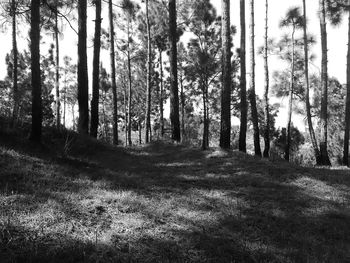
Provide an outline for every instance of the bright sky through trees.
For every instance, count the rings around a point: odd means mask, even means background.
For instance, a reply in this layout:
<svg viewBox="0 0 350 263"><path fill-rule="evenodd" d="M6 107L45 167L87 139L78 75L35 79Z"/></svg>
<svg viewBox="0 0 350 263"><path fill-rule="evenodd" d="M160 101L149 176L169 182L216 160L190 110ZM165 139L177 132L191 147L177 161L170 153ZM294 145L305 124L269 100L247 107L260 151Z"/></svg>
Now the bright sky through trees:
<svg viewBox="0 0 350 263"><path fill-rule="evenodd" d="M341 83L345 83L346 69L347 27L346 19L338 27L332 27L328 22L329 60L329 76L338 78ZM287 29L279 29L279 22L284 15L289 7L302 6L302 0L269 0L269 32L270 38L278 39ZM317 57L310 67L310 72L318 72L320 69L320 54L321 50L319 38L320 30L318 15L318 1L314 0L307 0L308 30L317 39L317 44L313 47L312 51ZM61 59L66 55L71 56L76 61L77 36L68 25L64 28L64 34L61 45ZM263 46L264 22L264 1L255 0L255 4L256 38L256 47ZM0 54L0 79L4 78L6 74L5 54L10 52L11 48L11 43L10 30L0 32L1 43ZM93 24L94 15L93 8L89 8L88 13L88 56L89 60L88 65L89 73L91 73L92 67L92 42L94 25ZM231 3L231 23L237 27L237 33L234 38L234 49L239 48L239 0L233 0ZM257 94L261 97L263 93L263 85L264 81L262 56L256 55L256 88ZM19 23L19 30L18 47L20 52L24 49L28 49L28 27L23 27L23 23ZM280 69L283 64L277 57L270 56L269 61L270 65L270 74L275 70ZM101 50L102 63L107 66L109 62L108 51ZM216 7L218 14L221 15L221 0L212 0L212 4ZM45 35L42 41L48 44L53 42L52 36ZM44 56L50 47L47 45L42 45L41 52ZM108 23L107 19L103 19L102 23L102 27L108 29ZM107 17L107 9L104 5L103 17ZM246 10L246 19L249 19L249 7ZM283 125L283 120L277 121L278 125ZM247 48L249 48L249 38L247 38ZM247 54L247 61L249 61L249 51ZM299 127L302 123L294 123ZM73 21L73 27L77 27ZM116 33L118 39L118 30ZM248 68L247 74L250 74ZM247 22L247 30L249 29ZM303 34L300 30L299 34ZM91 78L88 83L91 83Z"/></svg>

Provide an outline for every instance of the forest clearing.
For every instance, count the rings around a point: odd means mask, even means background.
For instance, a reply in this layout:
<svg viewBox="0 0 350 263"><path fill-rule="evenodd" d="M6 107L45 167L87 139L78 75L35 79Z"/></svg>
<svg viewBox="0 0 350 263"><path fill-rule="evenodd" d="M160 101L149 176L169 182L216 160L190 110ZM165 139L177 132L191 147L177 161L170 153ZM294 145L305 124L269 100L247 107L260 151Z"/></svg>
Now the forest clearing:
<svg viewBox="0 0 350 263"><path fill-rule="evenodd" d="M302 168L280 160L270 161L247 155L237 151L210 150L206 151L165 142L155 142L143 146L126 149L105 144L90 138L67 133L46 135L42 146L23 143L24 137L2 132L0 138L0 204L2 208L0 216L0 262L208 262L348 262L350 258L350 169ZM64 148L67 135L70 139L68 153Z"/></svg>
<svg viewBox="0 0 350 263"><path fill-rule="evenodd" d="M263 0L151 0L0 0L0 263L43 262L256 262L306 263L350 262L350 160L349 156L350 126L350 0Z"/></svg>

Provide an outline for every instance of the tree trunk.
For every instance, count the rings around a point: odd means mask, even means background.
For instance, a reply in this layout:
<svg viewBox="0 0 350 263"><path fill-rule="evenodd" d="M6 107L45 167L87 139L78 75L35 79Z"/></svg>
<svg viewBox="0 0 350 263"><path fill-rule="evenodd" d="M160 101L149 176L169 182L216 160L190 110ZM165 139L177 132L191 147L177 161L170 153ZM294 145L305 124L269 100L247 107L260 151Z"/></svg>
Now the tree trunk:
<svg viewBox="0 0 350 263"><path fill-rule="evenodd" d="M117 94L116 76L115 55L115 34L113 20L113 11L112 0L109 0L108 3L109 11L108 9L109 15L109 21L110 51L110 60L111 72L111 76L113 99L113 143L114 145L118 145L118 115Z"/></svg>
<svg viewBox="0 0 350 263"><path fill-rule="evenodd" d="M294 82L295 62L295 37L294 39L295 31L295 25L293 25L292 38L291 37L292 45L292 52L291 73L291 78L289 94L288 113L287 119L286 140L285 152L284 159L288 161L290 160L290 156L291 138L291 128L292 110L293 102Z"/></svg>
<svg viewBox="0 0 350 263"><path fill-rule="evenodd" d="M56 128L59 129L61 125L61 124L60 117L61 119L60 110L60 82L59 84L60 79L59 68L60 68L59 57L59 38L58 19L58 1L56 0L55 13L55 33L56 53L56 77L55 81L56 97Z"/></svg>
<svg viewBox="0 0 350 263"><path fill-rule="evenodd" d="M162 51L163 50L159 49L159 55L160 73L160 98L159 102L160 116L160 131L162 139L164 136L164 119L163 115L164 113L163 96L164 91L163 82L163 73L162 56Z"/></svg>
<svg viewBox="0 0 350 263"><path fill-rule="evenodd" d="M65 85L64 89L63 104L64 104L63 108L64 106L63 111L63 127L66 128L66 103L67 105L66 96L67 88Z"/></svg>
<svg viewBox="0 0 350 263"><path fill-rule="evenodd" d="M130 146L132 145L131 134L131 103L132 89L132 85L131 68L131 64L130 53L128 50L128 76L129 80L128 82L129 86L128 93L128 145Z"/></svg>
<svg viewBox="0 0 350 263"><path fill-rule="evenodd" d="M220 147L224 149L230 149L231 125L231 69L231 61L230 28L230 0L221 0L222 6L222 75L223 73L222 80L221 103L221 118L220 141Z"/></svg>
<svg viewBox="0 0 350 263"><path fill-rule="evenodd" d="M152 64L151 57L151 35L150 31L149 10L149 1L147 0L145 1L146 5L146 15L147 35L147 81L146 102L146 107L145 134L145 143L148 143L150 140L150 136L151 122L150 118L151 110L151 68Z"/></svg>
<svg viewBox="0 0 350 263"><path fill-rule="evenodd" d="M76 128L75 127L75 119L74 106L76 105L72 104L71 108L72 106L71 112L72 110L72 117L73 119L72 128L74 132Z"/></svg>
<svg viewBox="0 0 350 263"><path fill-rule="evenodd" d="M208 107L207 103L205 87L202 88L203 92L202 94L203 100L203 133L202 146L202 150L206 150L208 147L208 124L207 107Z"/></svg>
<svg viewBox="0 0 350 263"><path fill-rule="evenodd" d="M14 127L16 123L18 115L19 107L18 76L18 59L17 38L17 30L16 13L16 9L17 9L15 0L12 0L11 6L12 18L12 38L13 60L13 100L14 104L13 107L13 111L11 123L11 127Z"/></svg>
<svg viewBox="0 0 350 263"><path fill-rule="evenodd" d="M347 92L346 97L345 118L345 129L344 138L343 159L343 164L347 166L349 166L349 141L350 121L350 13L349 11L348 24L348 41L347 62L347 68L346 72L347 76L347 81L346 86ZM350 7L350 0L348 0L348 4Z"/></svg>
<svg viewBox="0 0 350 263"><path fill-rule="evenodd" d="M99 87L100 63L100 50L101 42L100 38L101 34L101 0L95 0L95 6L96 10L95 23L94 45L93 58L93 81L92 92L91 111L91 115L90 134L92 137L97 138L99 119L98 104L99 106L99 93L100 85Z"/></svg>
<svg viewBox="0 0 350 263"><path fill-rule="evenodd" d="M32 125L30 139L37 142L40 142L42 133L42 93L41 82L40 59L40 0L32 0L31 5L31 24L30 39L31 43L30 47L31 51L31 67L32 97Z"/></svg>
<svg viewBox="0 0 350 263"><path fill-rule="evenodd" d="M169 0L169 31L170 53L169 59L170 63L170 118L171 124L172 140L177 141L175 142L180 142L181 138L180 133L179 108L178 88L177 75L177 34L176 11L176 0Z"/></svg>
<svg viewBox="0 0 350 263"><path fill-rule="evenodd" d="M255 34L254 29L255 25L254 18L254 0L250 0L251 16L251 23L250 27L251 31L251 47L250 51L251 57L251 72L250 89L249 93L251 108L251 112L253 125L254 135L254 145L255 155L257 156L261 156L260 139L259 131L258 116L256 103L255 84L255 42L254 44L255 38Z"/></svg>
<svg viewBox="0 0 350 263"><path fill-rule="evenodd" d="M87 0L79 0L78 3L78 102L79 108L78 131L81 134L88 134L89 115L88 98L88 81L87 58L87 26L86 22L87 18Z"/></svg>
<svg viewBox="0 0 350 263"><path fill-rule="evenodd" d="M239 145L239 150L246 153L246 141L247 121L247 117L248 107L247 103L246 84L246 35L245 12L245 0L240 0L240 26L241 30L240 56L240 101L241 99L240 106L241 115L240 118L240 122Z"/></svg>
<svg viewBox="0 0 350 263"><path fill-rule="evenodd" d="M126 87L124 87L124 115L125 123L124 121L125 127L125 146L127 146L128 140L128 121L127 106L126 91Z"/></svg>
<svg viewBox="0 0 350 263"><path fill-rule="evenodd" d="M269 157L270 145L270 121L269 100L269 76L268 55L268 0L266 0L265 3L265 27L264 48L264 66L265 80L264 99L265 127L264 134L264 138L265 146L263 154L264 157L267 158Z"/></svg>
<svg viewBox="0 0 350 263"><path fill-rule="evenodd" d="M180 80L180 90L181 108L181 140L184 141L185 137L185 104L185 99L183 87L183 82L182 75L181 73Z"/></svg>
<svg viewBox="0 0 350 263"><path fill-rule="evenodd" d="M311 115L310 96L309 70L308 44L307 35L307 24L305 23L303 24L304 56L305 62L304 71L306 83L305 96L306 108L307 120L310 137L310 138L314 152L317 164L320 164L320 155L315 134L313 127L312 119ZM306 10L306 5L305 0L303 0L303 15L304 21L307 21Z"/></svg>
<svg viewBox="0 0 350 263"><path fill-rule="evenodd" d="M142 143L142 123L140 119L138 120L138 124L139 128L138 126L139 136L139 145L143 144Z"/></svg>
<svg viewBox="0 0 350 263"><path fill-rule="evenodd" d="M321 40L322 55L321 74L321 105L320 128L320 165L331 165L327 149L327 121L328 113L327 115L328 101L328 74L327 41L326 16L325 4L325 0L320 0L319 3L320 10L319 13L320 18Z"/></svg>

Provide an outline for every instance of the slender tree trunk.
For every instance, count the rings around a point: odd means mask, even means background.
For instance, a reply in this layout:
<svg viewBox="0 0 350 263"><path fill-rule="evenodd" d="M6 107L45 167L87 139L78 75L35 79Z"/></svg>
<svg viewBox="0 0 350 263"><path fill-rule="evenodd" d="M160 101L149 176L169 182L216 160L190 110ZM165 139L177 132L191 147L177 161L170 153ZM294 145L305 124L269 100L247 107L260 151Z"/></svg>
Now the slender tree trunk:
<svg viewBox="0 0 350 263"><path fill-rule="evenodd" d="M292 52L291 73L291 78L289 94L288 113L287 120L286 139L285 154L284 156L285 160L289 161L290 159L291 136L291 128L292 110L293 102L294 82L295 62L295 37L294 39L295 31L295 25L293 25L292 38L291 37L292 45Z"/></svg>
<svg viewBox="0 0 350 263"><path fill-rule="evenodd" d="M124 121L125 127L125 146L127 146L128 140L128 120L127 107L126 90L126 86L124 89L124 115L125 123Z"/></svg>
<svg viewBox="0 0 350 263"><path fill-rule="evenodd" d="M56 77L55 81L56 97L56 128L59 129L61 125L60 118L61 120L60 109L60 77L59 70L60 66L59 55L59 38L58 19L58 0L56 0L55 13L55 34L56 54Z"/></svg>
<svg viewBox="0 0 350 263"><path fill-rule="evenodd" d="M107 142L108 135L107 126L106 110L105 109L106 93L104 90L103 94L102 107L103 119L104 137Z"/></svg>
<svg viewBox="0 0 350 263"><path fill-rule="evenodd" d="M71 108L72 106L71 112L72 110L72 115L73 121L72 128L74 132L76 130L75 125L75 119L74 106L76 105L72 104Z"/></svg>
<svg viewBox="0 0 350 263"><path fill-rule="evenodd" d="M142 123L140 119L138 120L138 124L139 128L138 126L139 136L139 145L143 144L142 143Z"/></svg>
<svg viewBox="0 0 350 263"><path fill-rule="evenodd" d="M131 68L130 53L128 50L128 76L129 80L128 82L129 86L128 93L128 145L130 146L132 145L131 134L131 103L132 89L132 85Z"/></svg>
<svg viewBox="0 0 350 263"><path fill-rule="evenodd" d="M221 0L222 6L222 75L223 73L222 80L221 103L221 119L220 142L220 147L226 149L230 149L231 125L231 69L231 61L230 28L230 0Z"/></svg>
<svg viewBox="0 0 350 263"><path fill-rule="evenodd" d="M345 118L345 129L344 138L343 159L343 164L347 166L349 166L349 141L350 121L350 11L348 14L348 41L347 62L347 68L346 72L347 76L347 81L346 86L347 92L346 97ZM348 4L350 7L350 0L348 0Z"/></svg>
<svg viewBox="0 0 350 263"><path fill-rule="evenodd" d="M177 34L176 11L176 0L169 0L169 32L170 54L169 58L170 62L170 116L172 135L172 140L177 141L175 142L180 142L181 138L180 133L179 108L178 88L177 75Z"/></svg>
<svg viewBox="0 0 350 263"><path fill-rule="evenodd" d="M251 57L251 72L250 89L249 93L251 108L251 112L253 125L254 135L254 143L255 155L260 156L261 156L260 139L259 131L258 116L256 103L255 84L255 34L254 29L255 25L254 18L254 0L250 0L251 16L251 23L250 27L251 31L251 47L250 51Z"/></svg>
<svg viewBox="0 0 350 263"><path fill-rule="evenodd" d="M114 145L118 145L118 115L117 94L116 76L115 55L115 34L113 16L113 5L112 0L109 0L108 3L109 21L110 51L110 58L111 76L113 99L113 143Z"/></svg>
<svg viewBox="0 0 350 263"><path fill-rule="evenodd" d="M327 149L327 120L328 116L327 112L328 104L328 74L327 37L326 19L325 0L319 0L320 11L319 12L320 19L321 39L322 56L321 73L321 105L320 128L320 161L321 165L331 165Z"/></svg>
<svg viewBox="0 0 350 263"><path fill-rule="evenodd" d="M245 0L240 0L240 26L241 30L240 47L240 91L240 109L241 113L240 120L239 146L239 150L246 153L246 141L247 121L248 105L247 105L246 82L246 34L245 11Z"/></svg>
<svg viewBox="0 0 350 263"><path fill-rule="evenodd" d="M164 91L163 80L163 73L162 56L162 51L163 50L159 49L159 56L160 74L160 98L159 102L160 114L160 129L162 139L164 136L164 119L163 115L164 113L163 96Z"/></svg>
<svg viewBox="0 0 350 263"><path fill-rule="evenodd" d="M89 115L88 98L88 81L87 58L87 23L86 25L87 17L87 0L79 0L78 3L78 101L79 109L78 132L81 134L88 134Z"/></svg>
<svg viewBox="0 0 350 263"><path fill-rule="evenodd" d="M11 6L12 18L12 38L13 60L13 100L14 104L13 107L13 111L11 123L11 127L15 126L18 115L19 107L19 102L18 81L18 59L17 38L17 30L16 11L17 7L16 5L16 1L12 0Z"/></svg>
<svg viewBox="0 0 350 263"><path fill-rule="evenodd" d="M91 111L90 134L92 137L97 138L98 129L99 121L99 91L100 87L99 83L100 71L100 50L101 42L100 38L101 34L101 0L95 0L95 7L96 11L95 20L94 46L93 57L93 81L92 92Z"/></svg>
<svg viewBox="0 0 350 263"><path fill-rule="evenodd" d="M264 48L264 66L265 80L264 101L265 106L264 109L265 123L264 138L265 146L263 154L264 157L267 158L269 157L270 145L270 121L269 100L269 75L268 54L268 0L265 0L265 27Z"/></svg>
<svg viewBox="0 0 350 263"><path fill-rule="evenodd" d="M205 87L202 87L203 91L202 93L203 101L203 133L202 146L202 150L206 150L208 147L208 137L207 130L208 132L207 124L208 126L207 118L208 120L207 111L207 103Z"/></svg>
<svg viewBox="0 0 350 263"><path fill-rule="evenodd" d="M31 0L31 26L30 37L31 43L30 47L31 51L31 69L32 77L31 75L32 89L32 125L30 139L37 142L41 142L42 128L42 94L41 81L40 58L40 0Z"/></svg>
<svg viewBox="0 0 350 263"><path fill-rule="evenodd" d="M66 128L66 96L67 88L65 85L64 90L63 103L64 105L63 108L64 106L63 111L63 127Z"/></svg>
<svg viewBox="0 0 350 263"><path fill-rule="evenodd" d="M181 140L184 141L185 137L185 104L185 99L183 87L183 77L181 73L180 80L180 90L181 108Z"/></svg>
<svg viewBox="0 0 350 263"><path fill-rule="evenodd" d="M304 49L304 58L305 62L304 71L306 83L305 96L306 108L307 120L310 137L310 138L314 152L317 164L320 164L320 155L315 134L313 127L312 119L311 115L310 96L309 70L309 62L307 32L307 23L304 23L303 26ZM306 10L306 5L305 0L303 0L303 15L304 21L307 21Z"/></svg>
<svg viewBox="0 0 350 263"><path fill-rule="evenodd" d="M145 134L145 143L147 143L150 141L151 125L150 114L151 116L151 69L152 65L151 56L151 35L150 31L149 10L149 1L147 0L145 1L146 5L146 15L147 35L147 81L146 102L146 107Z"/></svg>

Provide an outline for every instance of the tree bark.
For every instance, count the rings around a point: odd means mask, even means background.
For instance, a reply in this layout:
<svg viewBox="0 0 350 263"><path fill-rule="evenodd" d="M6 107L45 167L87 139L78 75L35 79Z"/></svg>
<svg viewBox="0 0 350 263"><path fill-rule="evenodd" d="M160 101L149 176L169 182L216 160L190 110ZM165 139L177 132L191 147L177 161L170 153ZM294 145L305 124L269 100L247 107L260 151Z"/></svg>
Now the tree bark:
<svg viewBox="0 0 350 263"><path fill-rule="evenodd" d="M303 29L304 51L304 58L305 62L304 71L306 84L305 95L306 110L308 127L310 136L310 138L314 152L315 157L316 159L316 163L319 164L320 162L320 153L318 147L316 138L313 126L311 114L310 97L310 93L309 72L309 62L307 32L307 26L306 5L305 0L303 0L303 16L304 20Z"/></svg>
<svg viewBox="0 0 350 263"><path fill-rule="evenodd" d="M32 125L30 139L37 142L41 142L42 128L42 94L41 81L40 58L40 0L31 0L31 26L30 37L31 43L30 47L31 51L31 67L32 97Z"/></svg>
<svg viewBox="0 0 350 263"><path fill-rule="evenodd" d="M346 97L345 118L345 129L344 138L343 159L343 164L347 166L349 166L349 141L350 121L350 13L349 11L348 24L348 41L347 62L347 68L346 72L347 76L347 81L346 86L347 92ZM348 0L348 4L350 7L350 0Z"/></svg>
<svg viewBox="0 0 350 263"><path fill-rule="evenodd" d="M291 78L289 94L288 111L287 121L286 138L286 142L284 159L289 162L290 158L291 138L291 128L292 110L293 102L294 82L295 62L295 29L296 29L294 24L293 23L292 39L291 37L292 45L292 52L291 73Z"/></svg>
<svg viewBox="0 0 350 263"><path fill-rule="evenodd" d="M246 139L248 107L247 103L246 84L246 34L245 11L245 0L240 0L240 26L241 30L240 45L240 54L239 52L240 60L240 109L241 113L240 120L239 146L239 150L246 153Z"/></svg>
<svg viewBox="0 0 350 263"><path fill-rule="evenodd" d="M149 10L149 1L147 0L145 1L146 5L146 15L147 35L147 81L146 102L146 110L145 131L145 143L148 143L150 140L150 136L151 122L150 118L151 110L151 69L152 65L151 56L151 35L150 31Z"/></svg>
<svg viewBox="0 0 350 263"><path fill-rule="evenodd" d="M208 134L209 129L208 126L208 114L207 107L208 109L207 100L207 91L205 87L202 87L203 93L202 91L203 103L203 133L202 146L202 150L206 150L207 149L209 145Z"/></svg>
<svg viewBox="0 0 350 263"><path fill-rule="evenodd" d="M181 138L182 142L184 141L185 137L185 99L183 85L183 77L181 72L180 79L180 91L181 109Z"/></svg>
<svg viewBox="0 0 350 263"><path fill-rule="evenodd" d="M171 124L172 140L179 142L181 141L180 131L179 110L178 86L177 75L177 34L176 11L176 0L169 0L169 31L170 53L169 59L170 61L170 118Z"/></svg>
<svg viewBox="0 0 350 263"><path fill-rule="evenodd" d="M160 130L161 136L163 139L164 135L164 110L163 99L164 93L163 80L163 73L162 56L162 51L163 50L159 49L159 55L160 73L160 98L159 102L160 116Z"/></svg>
<svg viewBox="0 0 350 263"><path fill-rule="evenodd" d="M264 100L264 113L265 121L264 140L265 146L263 154L263 157L267 158L269 157L270 145L270 121L269 100L269 75L268 54L268 0L266 0L265 3L265 27L264 48L264 69L265 79Z"/></svg>
<svg viewBox="0 0 350 263"><path fill-rule="evenodd" d="M101 32L101 0L94 0L96 12L95 19L94 47L93 56L93 81L92 92L91 111L90 134L92 137L97 138L98 129L99 121L99 91L100 87L99 83L100 71L100 54L101 38L100 40Z"/></svg>
<svg viewBox="0 0 350 263"><path fill-rule="evenodd" d="M132 89L132 85L131 68L131 64L130 51L128 51L128 77L129 81L128 82L129 86L128 93L128 145L130 146L132 145L131 134L131 103Z"/></svg>
<svg viewBox="0 0 350 263"><path fill-rule="evenodd" d="M79 0L78 3L78 101L79 109L78 132L81 134L88 134L89 115L88 98L88 81L87 58L87 23L86 25L87 17L87 0Z"/></svg>
<svg viewBox="0 0 350 263"><path fill-rule="evenodd" d="M13 110L11 123L11 127L14 127L16 124L19 108L18 76L18 59L17 38L17 30L16 11L17 7L16 5L16 1L12 0L11 6L12 24L12 38L13 60L13 103L14 101Z"/></svg>
<svg viewBox="0 0 350 263"><path fill-rule="evenodd" d="M58 0L56 0L55 11L55 34L56 54L56 77L55 81L56 97L56 128L59 129L61 125L61 122L60 117L61 119L60 110L60 77L59 70L60 66L59 59L59 38L58 19Z"/></svg>
<svg viewBox="0 0 350 263"><path fill-rule="evenodd" d="M320 165L331 165L327 149L327 120L328 116L327 112L328 104L328 74L327 37L326 19L325 0L319 0L319 5L320 9L319 14L320 18L321 40L322 55L321 74L321 105L320 128Z"/></svg>
<svg viewBox="0 0 350 263"><path fill-rule="evenodd" d="M254 145L255 155L257 156L261 156L260 139L259 131L258 116L256 103L255 84L255 34L254 29L255 25L254 18L254 0L250 0L251 16L251 23L250 27L251 33L250 37L251 39L251 47L250 51L251 57L251 72L250 89L249 93L251 108L251 112L253 125L254 135Z"/></svg>
<svg viewBox="0 0 350 263"><path fill-rule="evenodd" d="M231 82L232 84L231 75L231 61L230 28L230 0L221 0L222 6L222 75L223 73L222 80L221 103L221 119L220 142L220 147L224 149L230 149L231 125Z"/></svg>
<svg viewBox="0 0 350 263"><path fill-rule="evenodd" d="M126 87L124 87L124 115L125 123L124 121L125 127L125 146L127 146L128 142L128 121L127 106L126 91Z"/></svg>

